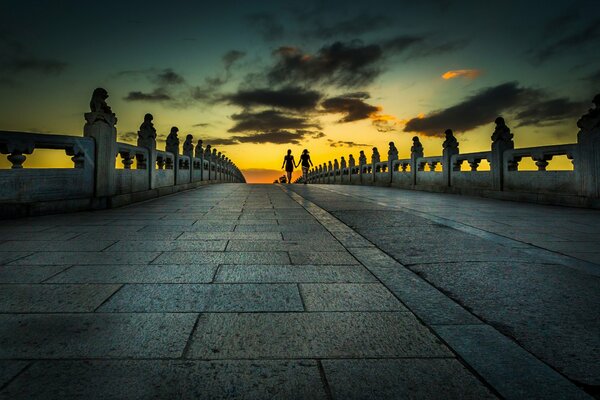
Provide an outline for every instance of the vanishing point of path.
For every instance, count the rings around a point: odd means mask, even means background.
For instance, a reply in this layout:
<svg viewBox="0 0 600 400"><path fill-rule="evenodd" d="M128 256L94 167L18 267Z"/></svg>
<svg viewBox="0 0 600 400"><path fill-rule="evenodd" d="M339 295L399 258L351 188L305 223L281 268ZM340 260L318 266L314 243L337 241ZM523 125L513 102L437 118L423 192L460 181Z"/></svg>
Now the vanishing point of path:
<svg viewBox="0 0 600 400"><path fill-rule="evenodd" d="M0 399L120 398L349 399L589 398L600 395L600 212L593 210L554 207L385 188L316 185L223 185L214 185L118 209L5 221L0 228Z"/></svg>

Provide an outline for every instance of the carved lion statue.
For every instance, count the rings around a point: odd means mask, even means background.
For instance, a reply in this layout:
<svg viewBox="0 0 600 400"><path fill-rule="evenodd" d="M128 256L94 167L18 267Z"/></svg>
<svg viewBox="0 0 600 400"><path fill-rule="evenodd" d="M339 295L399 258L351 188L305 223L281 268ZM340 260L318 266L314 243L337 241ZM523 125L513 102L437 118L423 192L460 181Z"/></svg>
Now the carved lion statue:
<svg viewBox="0 0 600 400"><path fill-rule="evenodd" d="M103 88L96 88L93 92L92 97L90 103L90 108L92 112L103 112L108 114L112 114L111 108L107 105L106 100L109 97L107 91Z"/></svg>

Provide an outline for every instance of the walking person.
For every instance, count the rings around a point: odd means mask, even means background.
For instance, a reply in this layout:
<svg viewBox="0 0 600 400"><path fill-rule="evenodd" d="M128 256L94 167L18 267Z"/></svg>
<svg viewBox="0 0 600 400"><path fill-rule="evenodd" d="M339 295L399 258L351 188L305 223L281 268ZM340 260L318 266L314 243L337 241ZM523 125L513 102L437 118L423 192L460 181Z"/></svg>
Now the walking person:
<svg viewBox="0 0 600 400"><path fill-rule="evenodd" d="M309 168L313 166L309 153L307 149L304 149L300 158L298 165L301 165L302 169L303 183L307 185L308 173Z"/></svg>
<svg viewBox="0 0 600 400"><path fill-rule="evenodd" d="M291 183L292 181L292 175L295 165L294 157L290 154L292 153L291 149L287 149L287 154L284 158L282 166L282 170L285 166L285 169L287 177L287 183Z"/></svg>

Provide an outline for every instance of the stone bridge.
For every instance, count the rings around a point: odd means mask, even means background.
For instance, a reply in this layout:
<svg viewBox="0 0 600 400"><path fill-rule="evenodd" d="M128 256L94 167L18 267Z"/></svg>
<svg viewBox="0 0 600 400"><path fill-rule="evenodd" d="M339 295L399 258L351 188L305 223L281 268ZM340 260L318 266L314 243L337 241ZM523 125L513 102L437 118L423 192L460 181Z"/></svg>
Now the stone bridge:
<svg viewBox="0 0 600 400"><path fill-rule="evenodd" d="M371 399L430 398L456 399L591 398L600 396L600 217L597 209L509 201L462 195L456 189L436 190L433 186L452 187L452 180L430 178L431 193L414 184L405 188L372 185L379 178L393 182L401 160L390 167L346 173L312 171L309 185L247 185L233 162L211 152L190 153L189 142L182 155L172 135L169 149L156 150L150 116L142 124L138 146L117 143L114 134L114 115L101 100L90 108L84 138L0 132L0 147L14 167L0 173L3 215L24 217L4 220L0 228L0 399L118 398ZM564 172L574 179L573 190L565 195L544 189L566 177L545 178L546 171L536 171L538 185L529 195L539 191L538 201L594 206L599 196L594 195L597 135L583 117L581 140L588 144L570 147L576 169ZM19 167L36 148L60 149L73 156L73 170L33 170ZM492 171L488 175L467 180L499 182ZM422 160L414 156L415 177ZM360 185L340 185L343 177ZM486 193L508 192L492 186ZM121 159L122 168L115 168L115 156ZM67 210L72 213L40 215Z"/></svg>

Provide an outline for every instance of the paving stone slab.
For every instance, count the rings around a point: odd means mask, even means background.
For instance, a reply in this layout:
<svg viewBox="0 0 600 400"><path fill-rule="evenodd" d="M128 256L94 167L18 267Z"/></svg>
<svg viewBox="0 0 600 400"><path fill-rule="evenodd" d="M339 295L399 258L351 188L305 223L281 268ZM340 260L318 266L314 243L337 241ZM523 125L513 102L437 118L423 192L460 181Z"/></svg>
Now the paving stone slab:
<svg viewBox="0 0 600 400"><path fill-rule="evenodd" d="M297 285L289 284L135 284L125 286L98 310L100 311L111 312L236 312L291 311L303 311L302 301L298 292Z"/></svg>
<svg viewBox="0 0 600 400"><path fill-rule="evenodd" d="M238 240L234 239L229 241L227 247L227 251L288 251L292 250L299 251L346 251L340 243L333 239L328 241L322 240L293 241L271 240Z"/></svg>
<svg viewBox="0 0 600 400"><path fill-rule="evenodd" d="M589 399L590 397L565 378L510 340L488 325L461 326L439 325L432 327L466 362L496 390L504 397L508 399L548 399L552 398Z"/></svg>
<svg viewBox="0 0 600 400"><path fill-rule="evenodd" d="M217 222L211 223L205 223L200 224L188 226L182 226L178 225L170 226L153 226L151 225L140 228L138 232L206 232L229 232L233 231L236 225L232 224L226 224Z"/></svg>
<svg viewBox="0 0 600 400"><path fill-rule="evenodd" d="M333 398L350 400L367 399L438 399L442 400L451 399L496 399L494 395L456 359L400 359L388 360L323 360L322 363Z"/></svg>
<svg viewBox="0 0 600 400"><path fill-rule="evenodd" d="M283 283L288 282L292 283L309 282L332 283L369 282L375 282L376 278L363 267L359 265L221 265L218 270L215 280L217 282L242 283Z"/></svg>
<svg viewBox="0 0 600 400"><path fill-rule="evenodd" d="M276 240L282 240L282 234L279 232L183 232L176 240Z"/></svg>
<svg viewBox="0 0 600 400"><path fill-rule="evenodd" d="M142 241L147 240L174 240L181 236L183 232L163 232L159 231L151 232L126 232L114 231L112 232L90 232L78 234L78 235L74 240L88 241L103 240L112 240L116 241L121 240Z"/></svg>
<svg viewBox="0 0 600 400"><path fill-rule="evenodd" d="M346 358L371 357L444 357L451 356L449 350L410 313L400 312L342 312L328 313L313 312L309 313L216 313L202 314L190 345L189 358L216 359L241 358Z"/></svg>
<svg viewBox="0 0 600 400"><path fill-rule="evenodd" d="M37 252L25 257L11 263L11 265L41 265L88 264L147 264L156 258L161 252Z"/></svg>
<svg viewBox="0 0 600 400"><path fill-rule="evenodd" d="M16 361L12 360L8 361L0 360L0 388L3 387L30 363L26 361ZM0 396L5 396L5 395L0 392Z"/></svg>
<svg viewBox="0 0 600 400"><path fill-rule="evenodd" d="M69 267L68 265L40 265L32 266L12 265L10 266L0 266L0 283L38 283L47 279Z"/></svg>
<svg viewBox="0 0 600 400"><path fill-rule="evenodd" d="M130 252L149 251L153 252L160 251L224 251L227 245L227 240L213 240L191 241L167 241L169 240L162 241L148 240L140 241L120 240L103 251L110 252L116 251L125 252Z"/></svg>
<svg viewBox="0 0 600 400"><path fill-rule="evenodd" d="M93 360L95 361L47 361L37 362L0 394L12 399L51 399L61 400L67 398L106 399L240 399L250 400L279 399L284 400L327 399L316 362L312 360L284 361L261 361L257 360L245 361L141 361Z"/></svg>
<svg viewBox="0 0 600 400"><path fill-rule="evenodd" d="M30 251L26 251L28 252L0 252L0 265L4 265L9 263L13 261L21 259L29 255L34 254Z"/></svg>
<svg viewBox="0 0 600 400"><path fill-rule="evenodd" d="M191 264L198 263L221 264L289 264L290 260L287 252L165 252L155 260L152 264Z"/></svg>
<svg viewBox="0 0 600 400"><path fill-rule="evenodd" d="M76 265L55 276L48 280L49 283L208 283L212 281L217 268L217 264L158 265L131 265Z"/></svg>
<svg viewBox="0 0 600 400"><path fill-rule="evenodd" d="M349 283L340 284L337 283L333 284L300 284L300 290L306 306L307 311L408 311L389 290L379 283Z"/></svg>
<svg viewBox="0 0 600 400"><path fill-rule="evenodd" d="M341 252L332 251L322 252L304 250L302 251L297 251L293 250L289 252L292 263L300 265L305 264L321 264L338 265L343 264L345 265L358 264L358 261L349 253L345 251Z"/></svg>
<svg viewBox="0 0 600 400"><path fill-rule="evenodd" d="M45 241L64 240L68 240L76 237L82 234L81 233L75 232L20 232L0 231L0 240L10 240L33 241Z"/></svg>
<svg viewBox="0 0 600 400"><path fill-rule="evenodd" d="M80 313L82 314L0 314L0 359L42 359L93 358L169 358L180 357L197 318L197 314L188 313L172 314L123 314Z"/></svg>
<svg viewBox="0 0 600 400"><path fill-rule="evenodd" d="M321 240L326 241L337 240L332 234L325 230L317 232L310 233L296 232L281 232L282 236L285 241L296 241L300 242L310 240Z"/></svg>
<svg viewBox="0 0 600 400"><path fill-rule="evenodd" d="M25 313L48 312L92 312L105 300L121 287L118 285L64 285L42 284L1 284L0 289L0 313Z"/></svg>
<svg viewBox="0 0 600 400"><path fill-rule="evenodd" d="M415 270L456 300L469 305L472 312L507 335L514 338L524 347L572 379L590 385L600 385L600 365L597 361L600 353L600 278L587 275L561 265L520 263L516 262L456 263L433 264L414 266Z"/></svg>
<svg viewBox="0 0 600 400"><path fill-rule="evenodd" d="M94 241L74 239L76 240L62 241L7 241L1 244L0 245L0 252L13 251L22 251L26 252L43 251L100 251L110 246L115 243L115 241L107 240L98 240Z"/></svg>

